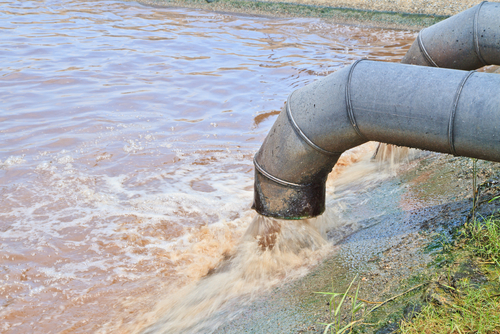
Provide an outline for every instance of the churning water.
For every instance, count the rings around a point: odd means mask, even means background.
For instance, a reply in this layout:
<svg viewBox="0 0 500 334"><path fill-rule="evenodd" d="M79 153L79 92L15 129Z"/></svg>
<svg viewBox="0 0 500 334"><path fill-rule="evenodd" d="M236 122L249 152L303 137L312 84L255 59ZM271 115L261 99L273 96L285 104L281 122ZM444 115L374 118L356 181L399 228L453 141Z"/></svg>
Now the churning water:
<svg viewBox="0 0 500 334"><path fill-rule="evenodd" d="M398 62L416 35L412 32L371 29L330 24L315 19L281 19L233 15L191 10L147 7L137 3L115 1L47 0L43 1L0 1L0 331L7 333L172 332L211 331L217 327L217 314L231 317L231 304L243 302L264 289L301 274L333 246L324 240L324 230L342 224L332 212L320 218L292 224L264 221L251 210L253 177L252 159L290 92L360 58ZM265 252L255 236L262 227L278 232Z"/></svg>

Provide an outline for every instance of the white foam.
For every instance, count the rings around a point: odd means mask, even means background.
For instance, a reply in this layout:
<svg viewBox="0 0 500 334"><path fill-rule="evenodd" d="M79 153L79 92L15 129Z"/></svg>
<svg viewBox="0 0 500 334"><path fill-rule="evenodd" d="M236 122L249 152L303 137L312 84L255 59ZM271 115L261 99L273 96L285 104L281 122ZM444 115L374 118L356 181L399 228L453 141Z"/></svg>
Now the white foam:
<svg viewBox="0 0 500 334"><path fill-rule="evenodd" d="M7 168L22 164L26 162L25 158L24 160L25 155L20 155L22 156L9 156L2 164L0 160L0 168Z"/></svg>
<svg viewBox="0 0 500 334"><path fill-rule="evenodd" d="M69 163L74 162L74 161L73 157L69 155L66 155L62 157L57 159L57 162L60 164L64 164L64 165Z"/></svg>

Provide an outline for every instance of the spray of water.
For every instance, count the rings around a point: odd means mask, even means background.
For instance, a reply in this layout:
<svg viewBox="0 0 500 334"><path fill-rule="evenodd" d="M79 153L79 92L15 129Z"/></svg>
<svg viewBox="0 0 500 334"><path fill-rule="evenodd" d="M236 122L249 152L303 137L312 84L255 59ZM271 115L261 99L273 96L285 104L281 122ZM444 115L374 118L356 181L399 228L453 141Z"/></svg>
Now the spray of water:
<svg viewBox="0 0 500 334"><path fill-rule="evenodd" d="M380 143L374 155L374 159L378 162L384 162L389 163L392 168L394 168L400 164L408 161L415 157L416 157L418 150L412 149L407 147L403 147L384 143Z"/></svg>
<svg viewBox="0 0 500 334"><path fill-rule="evenodd" d="M309 267L317 262L332 250L333 246L327 242L324 232L332 223L326 215L313 219L292 221L278 220L256 215L235 250L198 282L184 287L166 300L161 301L137 328L143 328L145 323L153 323L142 333L188 333L211 332L225 322L239 314L240 309L257 295L283 281L295 278L306 273Z"/></svg>
<svg viewBox="0 0 500 334"><path fill-rule="evenodd" d="M305 274L334 248L335 240L339 241L347 235L360 228L355 222L348 222L342 217L343 207L352 195L354 201L359 201L359 186L351 189L355 183L359 183L366 187L390 176L392 168L381 168L381 164L373 163L372 156L378 143L368 143L344 154L337 164L328 181L329 195L329 209L320 217L304 220L279 220L256 215L237 244L226 251L224 258L201 279L187 285L169 286L154 308L136 321L125 331L139 333L209 333L214 331L222 324L237 316L250 302L272 287ZM395 166L384 161L384 167ZM387 152L388 156L392 156L392 152ZM337 231L332 235L331 230ZM335 188L337 194L333 194Z"/></svg>

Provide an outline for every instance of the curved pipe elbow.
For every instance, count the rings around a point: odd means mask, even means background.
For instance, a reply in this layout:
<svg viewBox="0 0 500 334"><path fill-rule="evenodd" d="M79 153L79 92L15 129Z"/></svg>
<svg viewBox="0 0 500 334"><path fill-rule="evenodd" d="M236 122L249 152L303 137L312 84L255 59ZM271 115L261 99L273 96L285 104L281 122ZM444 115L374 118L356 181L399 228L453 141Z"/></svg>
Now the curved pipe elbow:
<svg viewBox="0 0 500 334"><path fill-rule="evenodd" d="M254 159L255 164L254 209L262 215L285 219L299 219L321 215L325 208L325 184L327 176L343 152L370 140L391 144L496 161L500 160L499 119L500 76L486 77L482 74L473 74L456 71L429 69L411 69L400 65L363 62L361 71L355 71L356 63L310 85L297 90L289 97L285 110L281 113ZM403 59L402 63L455 69L470 70L493 64L500 65L500 26L497 21L500 16L500 3L484 2L479 5L423 30Z"/></svg>
<svg viewBox="0 0 500 334"><path fill-rule="evenodd" d="M253 208L262 215L284 219L299 219L318 216L325 211L326 178L343 151L367 141L358 135L350 124L347 114L340 111L347 108L345 96L348 78L350 73L349 68L344 68L335 73L293 92L288 99L286 104L254 159L255 171L254 198Z"/></svg>
<svg viewBox="0 0 500 334"><path fill-rule="evenodd" d="M500 75L369 61L360 61L292 93L287 103L255 157L255 179L254 208L262 215L285 219L299 219L320 215L325 209L325 185L327 176L343 152L367 141L374 141L500 162Z"/></svg>

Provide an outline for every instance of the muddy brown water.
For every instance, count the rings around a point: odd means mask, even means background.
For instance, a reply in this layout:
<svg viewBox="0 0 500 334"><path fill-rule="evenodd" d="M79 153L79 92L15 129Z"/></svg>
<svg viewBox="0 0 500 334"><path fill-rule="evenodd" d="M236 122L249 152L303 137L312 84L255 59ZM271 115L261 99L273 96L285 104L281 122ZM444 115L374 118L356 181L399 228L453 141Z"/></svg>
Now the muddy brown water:
<svg viewBox="0 0 500 334"><path fill-rule="evenodd" d="M272 253L261 254L245 233L256 215L251 209L253 178L252 159L290 92L361 58L398 62L416 36L415 32L386 30L329 24L313 19L281 19L170 8L152 8L137 3L113 1L53 0L45 1L0 1L0 331L5 333L172 332L210 332L218 321L203 326L195 323L220 312L222 319L231 315L231 307L282 282L301 275L333 248L322 236L327 229L342 225L344 215L351 212L354 221L377 213L377 207L356 211L355 190L344 184L336 194L332 184L328 195L337 197L329 216L284 227L280 230L302 248L277 243ZM344 158L345 166L371 152L372 146ZM232 265L217 272L217 265L223 258L232 258ZM211 278L218 283L196 291ZM387 177L377 172L370 177L376 181ZM367 176L373 167L362 169Z"/></svg>

